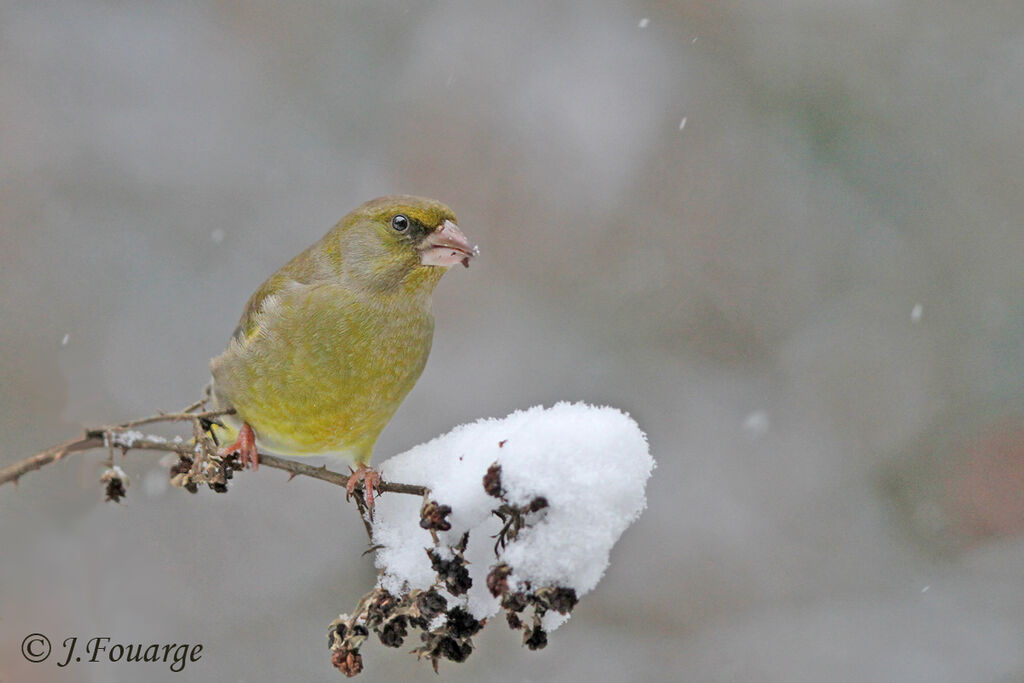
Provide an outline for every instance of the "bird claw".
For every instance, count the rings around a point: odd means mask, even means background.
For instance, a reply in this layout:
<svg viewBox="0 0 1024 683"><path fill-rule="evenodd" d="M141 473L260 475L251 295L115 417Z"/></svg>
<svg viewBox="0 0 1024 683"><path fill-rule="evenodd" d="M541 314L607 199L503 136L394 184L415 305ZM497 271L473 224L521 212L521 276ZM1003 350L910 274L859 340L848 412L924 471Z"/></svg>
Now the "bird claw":
<svg viewBox="0 0 1024 683"><path fill-rule="evenodd" d="M360 481L363 483L364 499L367 507L372 514L375 505L374 498L374 490L378 488L381 482L381 477L379 473L364 464L359 464L355 470L353 470L346 485L347 499L351 497Z"/></svg>
<svg viewBox="0 0 1024 683"><path fill-rule="evenodd" d="M239 461L242 465L243 469L251 464L254 471L258 470L259 460L259 454L255 442L255 435L250 425L246 422L240 430L237 438L235 442L227 446L220 448L217 452L218 457L225 457L238 452Z"/></svg>

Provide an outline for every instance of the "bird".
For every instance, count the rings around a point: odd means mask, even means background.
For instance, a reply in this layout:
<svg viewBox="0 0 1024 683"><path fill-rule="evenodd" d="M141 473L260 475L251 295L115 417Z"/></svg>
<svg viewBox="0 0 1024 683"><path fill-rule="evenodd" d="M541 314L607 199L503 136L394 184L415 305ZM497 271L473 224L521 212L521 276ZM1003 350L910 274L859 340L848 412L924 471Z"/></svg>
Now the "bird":
<svg viewBox="0 0 1024 683"><path fill-rule="evenodd" d="M366 503L372 511L380 475L368 465L377 439L423 371L431 348L434 328L430 302L436 285L452 265L468 265L479 253L462 232L450 207L435 200L409 195L388 195L365 202L341 219L325 236L271 275L251 296L224 352L211 360L210 398L216 411L228 411L217 430L222 442L235 441L218 449L221 456L237 453L242 465L258 469L260 450L286 456L327 455L350 457L355 465L346 487L350 496L361 480Z"/></svg>

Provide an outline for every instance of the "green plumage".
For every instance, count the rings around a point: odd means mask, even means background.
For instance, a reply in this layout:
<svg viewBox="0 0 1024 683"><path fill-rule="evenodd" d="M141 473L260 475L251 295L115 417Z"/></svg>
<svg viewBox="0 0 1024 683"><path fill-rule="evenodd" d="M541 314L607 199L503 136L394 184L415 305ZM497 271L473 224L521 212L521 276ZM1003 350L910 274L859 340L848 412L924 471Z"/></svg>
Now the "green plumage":
<svg viewBox="0 0 1024 683"><path fill-rule="evenodd" d="M391 195L366 203L344 218L326 236L275 273L253 294L225 352L211 361L214 400L217 408L235 408L230 431L236 431L244 421L253 428L260 449L287 455L346 454L363 464L368 463L376 440L422 372L431 348L433 329L429 295L447 268L422 264L425 242L447 221L455 222L454 214L446 206L428 199ZM400 234L391 223L396 215L408 217L410 226Z"/></svg>

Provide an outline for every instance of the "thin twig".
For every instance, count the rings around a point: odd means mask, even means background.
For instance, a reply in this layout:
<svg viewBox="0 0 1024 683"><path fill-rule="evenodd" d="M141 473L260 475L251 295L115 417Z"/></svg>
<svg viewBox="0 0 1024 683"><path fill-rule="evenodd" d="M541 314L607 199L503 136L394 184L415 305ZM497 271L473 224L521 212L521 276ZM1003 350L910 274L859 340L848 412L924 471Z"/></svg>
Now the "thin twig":
<svg viewBox="0 0 1024 683"><path fill-rule="evenodd" d="M0 469L0 485L10 482L16 484L22 476L59 460L70 454L100 448L117 446L126 453L130 450L140 450L170 452L195 458L197 449L193 441L178 440L172 441L158 437L146 436L119 441L116 437L135 427L154 423L191 421L195 425L202 420L212 420L232 411L209 411L198 413L188 412L202 406L205 401L200 401L177 413L163 413L113 426L87 429L81 437L61 443L34 455ZM328 469L324 466L316 467L300 462L261 453L258 458L261 465L289 472L293 476L306 476L343 487L347 486L349 476ZM381 481L376 490L382 492L401 493L423 496L428 490L423 486Z"/></svg>

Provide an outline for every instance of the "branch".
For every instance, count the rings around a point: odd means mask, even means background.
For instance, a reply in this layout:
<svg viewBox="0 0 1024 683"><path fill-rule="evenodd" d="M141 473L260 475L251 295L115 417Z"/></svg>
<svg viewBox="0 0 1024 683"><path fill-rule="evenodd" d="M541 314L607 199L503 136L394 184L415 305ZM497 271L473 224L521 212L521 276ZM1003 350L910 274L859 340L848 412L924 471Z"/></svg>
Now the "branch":
<svg viewBox="0 0 1024 683"><path fill-rule="evenodd" d="M115 425L86 429L82 436L62 443L0 469L0 485L10 482L16 484L23 475L60 460L69 454L103 448L110 450L117 448L126 454L129 450L139 450L175 453L197 463L217 456L206 435L211 424L219 424L218 418L232 411L193 412L204 405L206 401L199 401L176 413L161 413ZM289 472L293 476L306 476L346 488L349 476L328 469L324 466L318 467L287 459L261 453L258 460L261 465ZM135 427L159 423L173 423L190 421L193 425L193 437L189 440L179 438L171 440L153 436L142 436L133 432ZM427 492L426 487L392 482L381 481L377 487L378 491L424 496ZM205 478L195 477L203 483Z"/></svg>

